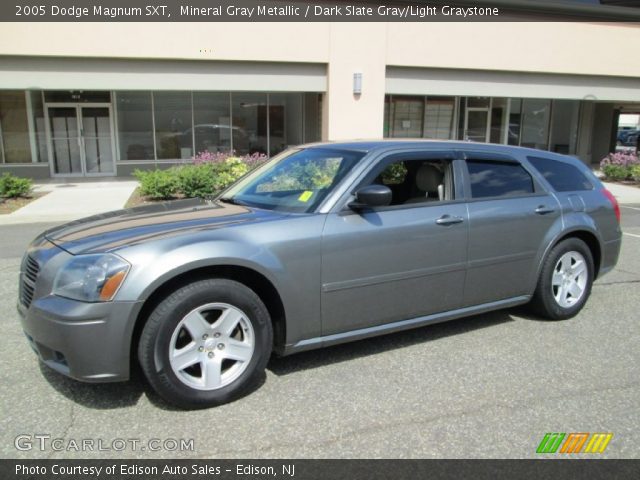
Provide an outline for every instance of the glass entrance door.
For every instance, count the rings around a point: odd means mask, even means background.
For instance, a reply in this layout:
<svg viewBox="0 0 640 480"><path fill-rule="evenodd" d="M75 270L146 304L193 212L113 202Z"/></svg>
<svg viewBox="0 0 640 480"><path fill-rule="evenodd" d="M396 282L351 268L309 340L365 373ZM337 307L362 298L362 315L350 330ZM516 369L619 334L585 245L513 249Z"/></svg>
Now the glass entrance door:
<svg viewBox="0 0 640 480"><path fill-rule="evenodd" d="M82 175L82 163L80 151L80 132L77 111L77 107L68 107L54 107L48 108L48 112L50 136L50 153L54 174L63 175Z"/></svg>
<svg viewBox="0 0 640 480"><path fill-rule="evenodd" d="M115 173L110 109L110 105L64 104L51 105L46 106L48 121L47 125L49 138L50 160L53 175L60 176L88 176L111 175Z"/></svg>
<svg viewBox="0 0 640 480"><path fill-rule="evenodd" d="M85 174L114 174L114 161L112 149L112 137L110 115L110 111L109 107L91 107L81 106L81 134L84 158L84 166Z"/></svg>
<svg viewBox="0 0 640 480"><path fill-rule="evenodd" d="M465 113L465 126L464 139L472 141L485 143L489 141L489 108L467 108Z"/></svg>

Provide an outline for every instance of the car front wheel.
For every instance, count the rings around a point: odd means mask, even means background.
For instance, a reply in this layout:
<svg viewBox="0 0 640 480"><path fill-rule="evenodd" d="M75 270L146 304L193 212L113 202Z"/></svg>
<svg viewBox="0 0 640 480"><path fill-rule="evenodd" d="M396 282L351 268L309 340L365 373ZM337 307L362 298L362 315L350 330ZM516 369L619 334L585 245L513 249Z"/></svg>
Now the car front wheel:
<svg viewBox="0 0 640 480"><path fill-rule="evenodd" d="M594 275L594 266L593 257L589 248L583 241L577 238L571 238L558 243L549 253L543 264L535 293L532 302L533 308L542 316L552 320L559 320L573 317L582 309L590 294Z"/></svg>
<svg viewBox="0 0 640 480"><path fill-rule="evenodd" d="M260 298L250 289L241 283L225 279L204 279L189 284L175 290L152 311L143 329L138 348L139 360L146 377L153 388L164 400L181 408L204 408L229 402L248 392L259 381L271 353L273 335L269 313Z"/></svg>

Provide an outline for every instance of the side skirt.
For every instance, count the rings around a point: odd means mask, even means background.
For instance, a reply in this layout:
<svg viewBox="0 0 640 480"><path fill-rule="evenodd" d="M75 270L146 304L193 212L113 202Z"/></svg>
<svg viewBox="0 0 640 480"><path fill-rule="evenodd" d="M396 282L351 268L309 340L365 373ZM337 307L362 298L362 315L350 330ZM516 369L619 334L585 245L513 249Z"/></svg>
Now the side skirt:
<svg viewBox="0 0 640 480"><path fill-rule="evenodd" d="M362 339L434 324L482 313L521 305L530 301L532 295L524 295L507 299L459 309L429 315L401 321L324 336L317 337L300 341L294 344L286 345L282 355L287 355L303 351L315 349Z"/></svg>

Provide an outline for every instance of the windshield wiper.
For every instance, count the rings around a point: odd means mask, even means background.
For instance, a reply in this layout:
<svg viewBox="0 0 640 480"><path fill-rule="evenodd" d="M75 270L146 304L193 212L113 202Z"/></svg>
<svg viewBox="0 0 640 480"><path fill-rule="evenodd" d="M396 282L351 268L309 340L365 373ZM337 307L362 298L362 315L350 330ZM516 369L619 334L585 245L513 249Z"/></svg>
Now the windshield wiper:
<svg viewBox="0 0 640 480"><path fill-rule="evenodd" d="M249 206L249 204L233 197L222 197L218 200L224 203L233 204L231 205Z"/></svg>

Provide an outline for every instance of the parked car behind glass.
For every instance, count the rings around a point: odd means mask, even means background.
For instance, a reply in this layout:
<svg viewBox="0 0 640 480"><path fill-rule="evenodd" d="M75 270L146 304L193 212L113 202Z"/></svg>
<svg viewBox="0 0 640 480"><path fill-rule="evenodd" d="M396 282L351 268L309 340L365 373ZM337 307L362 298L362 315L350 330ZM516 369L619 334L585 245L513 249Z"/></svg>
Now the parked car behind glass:
<svg viewBox="0 0 640 480"><path fill-rule="evenodd" d="M24 332L42 361L60 373L88 382L128 380L133 362L139 362L150 384L167 401L184 408L199 408L225 403L249 391L257 383L272 352L283 355L528 303L540 317L557 321L577 315L589 297L593 280L611 270L617 262L621 242L620 213L615 199L585 165L571 157L525 148L461 142L419 141L382 141L309 145L287 150L231 187L214 202L187 200L117 211L80 220L44 232L29 247L21 266L19 304Z"/></svg>
<svg viewBox="0 0 640 480"><path fill-rule="evenodd" d="M617 145L622 146L635 146L638 135L640 132L640 130L636 129L629 129L627 130L622 130L618 132L617 137Z"/></svg>

